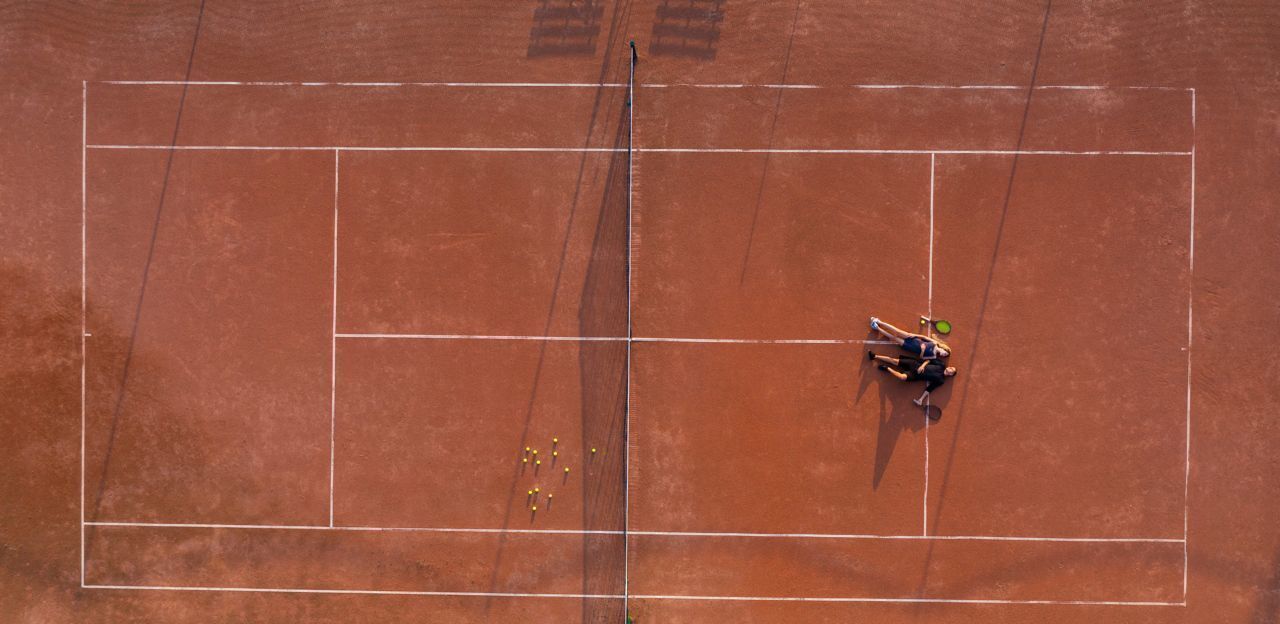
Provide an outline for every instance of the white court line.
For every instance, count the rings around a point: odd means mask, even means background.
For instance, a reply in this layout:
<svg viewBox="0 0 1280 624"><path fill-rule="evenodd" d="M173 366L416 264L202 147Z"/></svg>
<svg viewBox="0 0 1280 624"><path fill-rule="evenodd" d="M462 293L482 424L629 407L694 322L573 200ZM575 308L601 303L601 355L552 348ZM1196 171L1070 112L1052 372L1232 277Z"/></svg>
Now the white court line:
<svg viewBox="0 0 1280 624"><path fill-rule="evenodd" d="M1034 90L1131 90L1164 91L1190 93L1195 90L1189 87L1150 85L1113 86L1101 85L1044 85L1031 87ZM1019 86L1019 90L1027 88Z"/></svg>
<svg viewBox="0 0 1280 624"><path fill-rule="evenodd" d="M647 337L636 337L632 341L644 343L693 343L716 344L802 344L815 345L830 344L834 345L847 344L877 344L886 345L895 343L885 340L845 339L727 339L693 338Z"/></svg>
<svg viewBox="0 0 1280 624"><path fill-rule="evenodd" d="M759 84L733 83L672 83L668 84L655 83L636 85L641 88L695 88L718 89L748 89L752 88L769 89L822 89L827 87L814 84L775 84L763 83ZM857 88L855 85L848 88ZM841 88L837 86L831 88Z"/></svg>
<svg viewBox="0 0 1280 624"><path fill-rule="evenodd" d="M886 340L839 339L725 339L703 338L651 337L626 337L554 336L519 335L479 335L433 334L365 333L335 333L336 338L353 339L409 339L432 340L467 340L534 341L595 342L685 343L724 344L804 344L817 345L866 344L895 344Z"/></svg>
<svg viewBox="0 0 1280 624"><path fill-rule="evenodd" d="M595 594L547 593L442 591L392 590L360 590L338 589L224 587L177 586L123 585L93 584L83 586L88 589L167 591L224 592L267 593L334 594L421 596L474 597L554 598L591 599L623 599L622 595Z"/></svg>
<svg viewBox="0 0 1280 624"><path fill-rule="evenodd" d="M335 333L336 338L353 339L407 339L430 340L484 340L545 341L588 342L625 342L629 339L625 336L619 337L561 336L503 335L430 334L369 333Z"/></svg>
<svg viewBox="0 0 1280 624"><path fill-rule="evenodd" d="M514 534L541 534L574 536L589 535L630 535L658 537L813 539L838 540L966 541L1085 543L1184 543L1181 538L1108 538L1008 536L940 535L891 535L857 534L729 532L652 531L644 530L515 529L456 527L378 527L356 526L289 525L128 522L104 522L87 522L91 526L127 528L227 529L306 531L387 532Z"/></svg>
<svg viewBox="0 0 1280 624"><path fill-rule="evenodd" d="M87 347L85 338L89 335L87 328L87 149L87 81L82 81L82 118L81 183L80 187L81 201L81 249L82 255L81 282L80 400L81 422L80 451L80 528L80 583L83 588L85 581L85 487L86 465L86 375Z"/></svg>
<svg viewBox="0 0 1280 624"><path fill-rule="evenodd" d="M1139 601L1048 600L985 599L911 598L836 597L740 596L661 595L633 595L634 599L663 600L712 601L781 602L861 603L915 603L960 604L1059 605L1132 606L1172 606L1185 607L1185 602Z"/></svg>
<svg viewBox="0 0 1280 624"><path fill-rule="evenodd" d="M103 522L89 522L91 526L123 528L157 528L202 529L267 530L302 531L375 532L397 532L506 534L538 534L579 536L584 535L621 535L623 531L613 530L534 529L471 528L393 527L302 525L223 524L197 523Z"/></svg>
<svg viewBox="0 0 1280 624"><path fill-rule="evenodd" d="M329 525L334 526L335 455L336 451L336 352L337 334L336 329L337 307L338 236L340 151L334 150L334 157L333 236L332 286L331 351L331 409L329 479Z"/></svg>
<svg viewBox="0 0 1280 624"><path fill-rule="evenodd" d="M1125 155L1148 156L1189 156L1191 151L1098 150L1023 150L939 149L891 149L795 148L791 149L783 148L647 148L636 151L662 153L751 153L816 154L920 154L979 155ZM169 146L162 146L164 150Z"/></svg>
<svg viewBox="0 0 1280 624"><path fill-rule="evenodd" d="M1183 540L1175 538L1089 538L1055 537L987 536L919 535L832 534L814 533L757 533L735 532L684 532L662 531L631 531L635 535L679 537L765 538L822 539L845 540L897 540L920 541L993 541L1018 542L1098 543L1182 543Z"/></svg>
<svg viewBox="0 0 1280 624"><path fill-rule="evenodd" d="M930 154L929 207L928 269L927 312L929 319L933 319L932 306L933 280L934 234L934 219L936 154ZM929 436L929 429L930 421L927 413L923 414L924 426L924 484L922 498L922 535L928 535L928 509L930 457ZM926 399L926 407L931 406L931 397ZM932 336L932 325L927 331Z"/></svg>
<svg viewBox="0 0 1280 624"><path fill-rule="evenodd" d="M933 84L856 84L848 86L857 89L905 90L1002 90L1025 91L1029 88L1024 85L955 85ZM1034 90L1086 90L1091 91L1114 90L1145 90L1183 92L1189 92L1193 89L1186 87L1147 85L1118 86L1104 85L1038 85L1030 88Z"/></svg>
<svg viewBox="0 0 1280 624"><path fill-rule="evenodd" d="M190 81L168 80L108 80L100 83L115 85L169 85L214 86L291 87L447 87L510 88L618 88L625 87L626 83L575 83L501 82L327 82L267 81Z"/></svg>
<svg viewBox="0 0 1280 624"><path fill-rule="evenodd" d="M128 85L248 86L261 87L423 87L526 88L626 88L627 83L535 82L444 82L440 81L396 82L259 81L192 81L170 80L105 80L94 84ZM635 86L642 88L693 88L726 89L761 88L772 89L853 89L876 90L914 89L937 90L1027 90L1026 85L999 85L985 84L977 85L919 84L860 84L838 85L747 83L642 83ZM1031 88L1038 90L1148 90L1189 92L1190 88L1184 87L1153 85L1039 85Z"/></svg>
<svg viewBox="0 0 1280 624"><path fill-rule="evenodd" d="M1191 152L1101 151L1055 151L965 150L766 150L744 149L670 149L638 150L642 151L763 153L768 152L795 153L893 153L912 154L916 153L973 154L1126 155L1190 156L1192 161L1192 241L1191 248L1192 266L1194 254L1195 149L1193 144ZM569 150L558 148L427 148L293 147L224 146L216 147L188 146L126 146L88 145L86 140L87 112L87 81L81 85L86 92L82 113L82 205L84 192L85 163L88 149L197 149L276 150L341 149L383 151L407 149L417 151L622 151L606 148L577 148ZM168 81L106 81L112 84L122 84L233 85L244 84L322 86L328 85L351 86L401 86L405 85L448 86L552 87L561 86L581 87L624 86L618 85L571 83L259 83ZM967 536L935 536L928 539L966 539L1038 541L1135 541L1180 542L1184 544L1184 601L1186 593L1186 545L1188 515L1184 511L1184 536L1182 540L1153 539L1149 540L1068 538L1012 538ZM785 340L777 341L638 338L634 341L671 342L724 342L810 344L886 343L886 341L835 341ZM854 88L987 89L1020 89L1026 87L994 85L853 85ZM1128 604L1173 605L1186 603L1133 602L979 601L911 599L907 602L960 602L997 603L1006 602L1040 604ZM81 481L82 551L81 564L82 586L84 577L83 529L84 525L83 493L84 489L84 386L85 382L83 353L85 348L82 339L82 398ZM1190 447L1190 375L1191 311L1189 305L1188 326L1188 361L1186 481L1184 494L1189 493ZM816 85L639 85L645 87L661 88L679 86L714 88L743 88L747 87L784 88L821 88ZM1034 89L1128 89L1183 90L1175 87L1131 87L1044 85ZM434 595L434 592L347 592L340 590L295 590L305 592L313 591L332 593L402 593ZM84 230L86 226L82 215L82 313L84 308ZM583 338L505 337L509 339L563 340L592 340ZM736 600L741 599L770 600L787 598L769 598L701 597L700 599L715 599ZM862 536L868 538L911 539L915 536ZM1195 110L1195 90L1189 89L1192 99L1193 131ZM846 599L860 601L894 601L894 599ZM720 535L765 536L770 534L713 534ZM120 587L124 589L148 589L144 587ZM85 586L101 588L118 588L115 586ZM364 337L373 335L353 335L342 337ZM108 526L113 523L87 523ZM156 587L152 589L182 589L178 588ZM485 594L490 595L527 595L523 594ZM240 591L264 591L245 588ZM601 338L598 340L621 340L613 338ZM837 537L835 536L811 535L815 537ZM198 591L210 588L189 588ZM332 469L331 465L331 497L332 493ZM296 591L292 590L264 590L269 591ZM699 599L695 597L682 597L686 599ZM450 595L475 595L471 594L445 594ZM549 594L526 594L540 596Z"/></svg>
<svg viewBox="0 0 1280 624"><path fill-rule="evenodd" d="M1189 567L1189 547L1187 543L1189 535L1189 496L1191 437L1192 357L1193 324L1195 227L1196 173L1196 93L1192 88L1191 96L1192 151L1190 162L1190 219L1189 242L1187 343L1186 349L1187 355L1186 422L1185 445L1184 504L1184 523L1183 546L1184 562L1183 585L1183 601L1187 600Z"/></svg>
<svg viewBox="0 0 1280 624"><path fill-rule="evenodd" d="M826 597L748 596L650 595L636 594L629 598L648 600L794 602L855 603L905 603L990 604L1132 606L1185 606L1185 602L1062 600L972 599L918 598ZM223 587L129 585L92 584L83 587L89 589L159 591L273 593L416 596L479 597L599 599L626 600L627 595L598 594L436 591L279 588Z"/></svg>
<svg viewBox="0 0 1280 624"><path fill-rule="evenodd" d="M1048 155L1103 156L1123 155L1138 156L1189 156L1191 151L1093 150L1038 150L920 149L766 148L636 148L635 153L662 153L785 154L891 154L1004 155ZM628 151L623 148L556 147L481 147L459 146L278 146L256 145L180 145L176 146L143 144L90 144L87 149L114 150L274 151L329 151L334 150L380 152L527 152L577 153L586 152L617 153Z"/></svg>
<svg viewBox="0 0 1280 624"><path fill-rule="evenodd" d="M363 151L468 152L593 152L611 153L625 152L625 149L614 148L564 147L479 147L433 146L295 146L235 145L184 145L172 146L156 145L94 144L87 147L91 149L120 150L208 150L231 151Z"/></svg>
<svg viewBox="0 0 1280 624"><path fill-rule="evenodd" d="M1022 90L1027 87L1012 85L952 85L930 84L853 84L850 88L876 90L904 90L908 89L929 90ZM1087 86L1074 87L1088 89L1107 87Z"/></svg>

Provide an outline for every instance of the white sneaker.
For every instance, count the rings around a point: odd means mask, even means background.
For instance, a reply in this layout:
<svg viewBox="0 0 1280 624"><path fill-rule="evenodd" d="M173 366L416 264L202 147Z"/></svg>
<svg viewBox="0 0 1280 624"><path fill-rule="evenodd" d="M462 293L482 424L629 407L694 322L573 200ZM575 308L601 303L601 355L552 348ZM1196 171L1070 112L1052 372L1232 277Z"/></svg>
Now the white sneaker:
<svg viewBox="0 0 1280 624"><path fill-rule="evenodd" d="M872 329L878 329L878 327L880 320L878 317L872 316L870 319L870 325Z"/></svg>

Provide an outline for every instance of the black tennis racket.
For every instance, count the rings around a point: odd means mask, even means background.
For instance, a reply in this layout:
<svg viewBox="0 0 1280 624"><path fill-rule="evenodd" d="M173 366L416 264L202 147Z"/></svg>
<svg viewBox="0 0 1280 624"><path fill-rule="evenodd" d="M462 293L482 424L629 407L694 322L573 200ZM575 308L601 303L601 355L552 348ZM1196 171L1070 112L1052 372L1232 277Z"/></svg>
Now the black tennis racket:
<svg viewBox="0 0 1280 624"><path fill-rule="evenodd" d="M942 415L942 410L940 407L926 403L922 407L925 414L928 419L933 422L939 421Z"/></svg>

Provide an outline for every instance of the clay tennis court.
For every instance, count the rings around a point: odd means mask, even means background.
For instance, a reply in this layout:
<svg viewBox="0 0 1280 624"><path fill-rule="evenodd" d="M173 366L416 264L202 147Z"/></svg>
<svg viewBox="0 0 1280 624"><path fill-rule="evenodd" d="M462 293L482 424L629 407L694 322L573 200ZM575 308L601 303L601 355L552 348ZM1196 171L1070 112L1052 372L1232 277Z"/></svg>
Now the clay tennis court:
<svg viewBox="0 0 1280 624"><path fill-rule="evenodd" d="M211 3L13 7L3 47L25 60L4 70L12 130L7 141L4 332L14 349L5 376L6 473L0 614L15 622L401 621L480 622L1275 622L1279 616L1274 445L1276 260L1275 12L1069 3L925 7L704 0L625 2L542 1L301 7ZM944 416L932 423L911 400L920 393L868 364L866 351L896 352L867 322L871 315L925 333L922 316L949 320L958 376L930 398Z"/></svg>

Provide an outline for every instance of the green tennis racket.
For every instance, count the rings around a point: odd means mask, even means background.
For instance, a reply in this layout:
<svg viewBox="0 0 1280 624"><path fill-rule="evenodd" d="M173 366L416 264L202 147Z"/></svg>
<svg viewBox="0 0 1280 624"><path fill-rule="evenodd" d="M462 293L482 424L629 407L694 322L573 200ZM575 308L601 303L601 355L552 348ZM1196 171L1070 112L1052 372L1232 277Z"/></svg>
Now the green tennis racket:
<svg viewBox="0 0 1280 624"><path fill-rule="evenodd" d="M952 329L952 325L949 321L940 319L931 319L922 315L920 318L920 323L922 327L931 324L934 330L941 335L946 335L950 333Z"/></svg>

